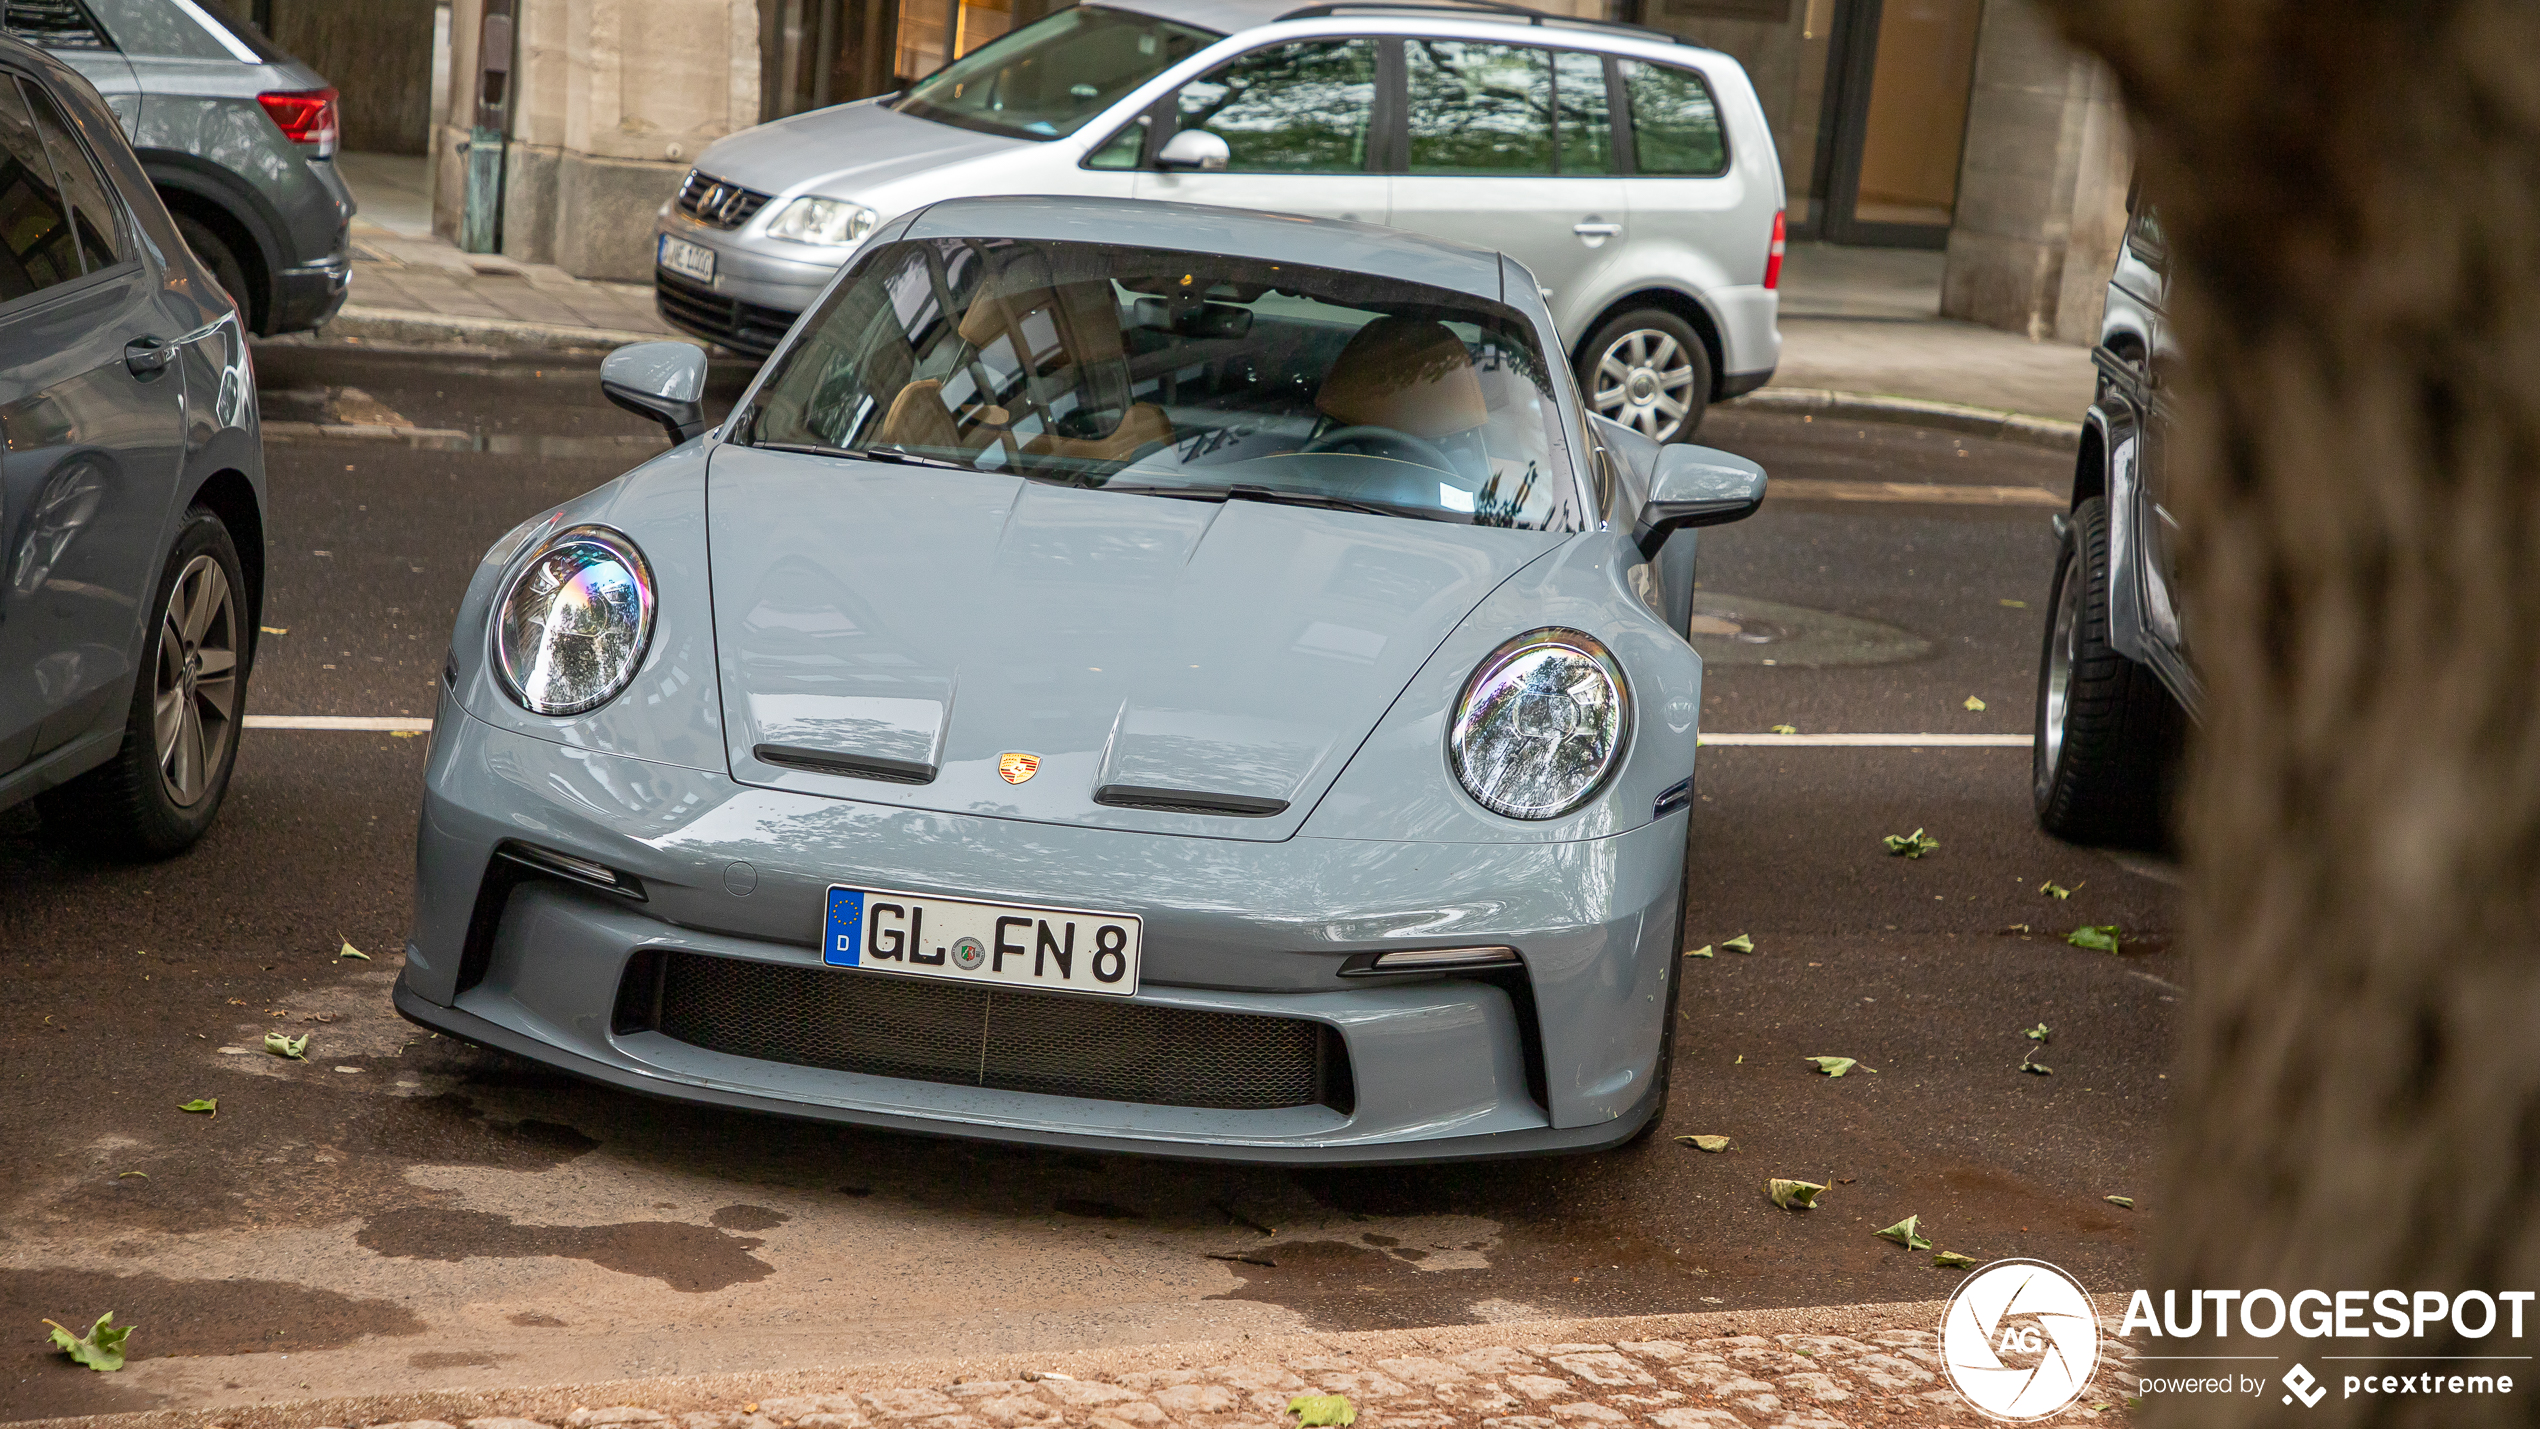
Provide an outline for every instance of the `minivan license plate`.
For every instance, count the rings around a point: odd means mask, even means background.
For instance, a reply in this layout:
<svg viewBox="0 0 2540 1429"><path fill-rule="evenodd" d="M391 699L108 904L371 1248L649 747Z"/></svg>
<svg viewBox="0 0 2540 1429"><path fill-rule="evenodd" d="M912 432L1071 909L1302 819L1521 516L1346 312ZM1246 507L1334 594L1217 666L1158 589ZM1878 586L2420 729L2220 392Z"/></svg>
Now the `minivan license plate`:
<svg viewBox="0 0 2540 1429"><path fill-rule="evenodd" d="M833 966L1043 990L1123 996L1135 994L1139 986L1142 920L1134 915L973 901L832 885L827 894L823 961Z"/></svg>
<svg viewBox="0 0 2540 1429"><path fill-rule="evenodd" d="M709 248L664 233L659 237L658 262L660 266L678 274L709 283L713 280L716 270L716 253Z"/></svg>

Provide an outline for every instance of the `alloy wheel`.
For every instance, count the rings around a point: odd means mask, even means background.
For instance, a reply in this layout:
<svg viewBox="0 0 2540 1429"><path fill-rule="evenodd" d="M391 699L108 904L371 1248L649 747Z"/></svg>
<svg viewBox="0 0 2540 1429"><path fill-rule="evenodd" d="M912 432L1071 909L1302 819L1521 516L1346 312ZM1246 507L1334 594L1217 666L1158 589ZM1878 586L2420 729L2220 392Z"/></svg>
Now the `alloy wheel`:
<svg viewBox="0 0 2540 1429"><path fill-rule="evenodd" d="M1599 356L1594 371L1592 406L1598 414L1634 428L1660 444L1673 440L1683 427L1688 414L1695 373L1691 357L1676 337L1658 329L1640 328L1618 335Z"/></svg>
<svg viewBox="0 0 2540 1429"><path fill-rule="evenodd" d="M199 554L189 561L174 583L160 625L154 687L153 724L159 776L171 802L182 809L202 800L225 758L236 728L239 635L236 604L228 575L213 555Z"/></svg>

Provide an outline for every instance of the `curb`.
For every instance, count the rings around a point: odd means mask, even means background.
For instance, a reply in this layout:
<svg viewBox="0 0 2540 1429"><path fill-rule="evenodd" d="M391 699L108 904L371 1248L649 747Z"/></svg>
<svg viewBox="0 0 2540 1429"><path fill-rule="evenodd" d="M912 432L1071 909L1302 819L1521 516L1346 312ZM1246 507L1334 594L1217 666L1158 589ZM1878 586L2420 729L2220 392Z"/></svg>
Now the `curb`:
<svg viewBox="0 0 2540 1429"><path fill-rule="evenodd" d="M533 323L509 319L447 316L347 304L322 328L321 341L351 337L389 343L443 346L457 345L506 352L595 352L630 343L654 341L682 341L705 347L691 338L675 334Z"/></svg>
<svg viewBox="0 0 2540 1429"><path fill-rule="evenodd" d="M1938 1329L1948 1301L1935 1300L1443 1326L1417 1329L1315 1333L869 1363L820 1369L749 1372L499 1389L434 1390L21 1421L10 1429L298 1429L302 1426L405 1423L428 1418L454 1424L493 1416L560 1420L572 1410L589 1406L641 1405L672 1416L741 1400L1044 1376L1053 1371L1082 1379L1138 1371L1280 1358L1315 1351L1367 1361L1408 1353L1439 1354L1486 1347L1794 1333L1852 1335L1888 1328ZM2126 1296L2102 1293L2090 1297L2102 1317L2103 1335L2124 1311Z"/></svg>
<svg viewBox="0 0 2540 1429"><path fill-rule="evenodd" d="M2081 422L2045 418L2009 411L1924 399L1821 389L1767 387L1723 403L1734 408L1790 411L1910 425L1958 432L2062 451L2077 451L2082 431Z"/></svg>

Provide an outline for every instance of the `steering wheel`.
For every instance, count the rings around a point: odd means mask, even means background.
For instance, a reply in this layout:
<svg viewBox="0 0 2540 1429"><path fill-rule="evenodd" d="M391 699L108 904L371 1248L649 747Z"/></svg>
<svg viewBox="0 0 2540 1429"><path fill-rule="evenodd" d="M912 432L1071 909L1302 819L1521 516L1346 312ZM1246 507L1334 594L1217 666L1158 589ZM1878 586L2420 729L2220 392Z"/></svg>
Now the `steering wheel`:
<svg viewBox="0 0 2540 1429"><path fill-rule="evenodd" d="M1331 452L1346 443L1357 441L1373 441L1395 444L1409 449L1422 463L1448 475L1454 475L1457 471L1451 460L1440 448L1425 440L1389 427L1377 425L1353 425L1340 428L1313 438L1300 449L1305 453Z"/></svg>

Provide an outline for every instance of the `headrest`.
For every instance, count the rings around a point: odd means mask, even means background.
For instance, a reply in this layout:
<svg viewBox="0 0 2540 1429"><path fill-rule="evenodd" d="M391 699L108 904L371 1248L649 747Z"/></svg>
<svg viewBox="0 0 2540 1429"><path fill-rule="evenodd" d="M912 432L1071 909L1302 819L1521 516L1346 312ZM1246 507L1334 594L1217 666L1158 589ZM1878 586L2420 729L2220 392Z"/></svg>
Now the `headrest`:
<svg viewBox="0 0 2540 1429"><path fill-rule="evenodd" d="M1343 424L1387 427L1426 440L1467 432L1486 423L1489 415L1481 386L1465 345L1445 325L1429 319L1389 315L1363 326L1345 346L1321 385L1314 404L1320 412Z"/></svg>

